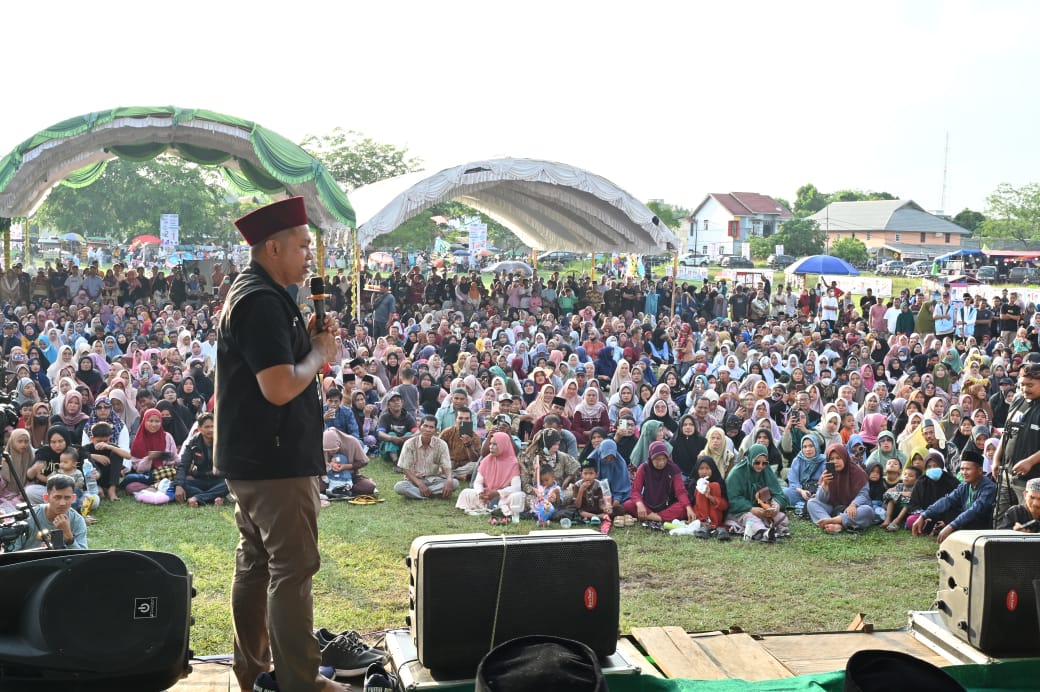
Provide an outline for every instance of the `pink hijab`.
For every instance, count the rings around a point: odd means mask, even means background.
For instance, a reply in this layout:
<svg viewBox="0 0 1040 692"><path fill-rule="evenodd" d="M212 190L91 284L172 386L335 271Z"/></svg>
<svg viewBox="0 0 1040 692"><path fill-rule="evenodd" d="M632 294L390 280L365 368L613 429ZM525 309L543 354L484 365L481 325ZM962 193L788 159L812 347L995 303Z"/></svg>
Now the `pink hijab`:
<svg viewBox="0 0 1040 692"><path fill-rule="evenodd" d="M482 459L478 468L478 473L483 477L485 489L498 490L508 487L514 478L520 477L520 469L511 438L506 432L495 432L493 438L498 450L497 456L489 454Z"/></svg>
<svg viewBox="0 0 1040 692"><path fill-rule="evenodd" d="M872 413L864 417L860 434L864 442L876 447L879 433L882 431L887 419L885 415L880 413Z"/></svg>

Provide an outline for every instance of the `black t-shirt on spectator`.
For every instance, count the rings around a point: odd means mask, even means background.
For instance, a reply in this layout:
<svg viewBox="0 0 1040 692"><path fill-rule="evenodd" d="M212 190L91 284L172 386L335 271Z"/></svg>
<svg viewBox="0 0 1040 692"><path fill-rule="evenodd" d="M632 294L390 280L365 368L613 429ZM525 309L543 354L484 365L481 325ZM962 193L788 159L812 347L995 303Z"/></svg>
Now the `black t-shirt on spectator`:
<svg viewBox="0 0 1040 692"><path fill-rule="evenodd" d="M1001 306L1000 318L1001 317L1001 331L1014 331L1018 329L1019 321L1022 311L1020 306L1016 303L1009 302Z"/></svg>

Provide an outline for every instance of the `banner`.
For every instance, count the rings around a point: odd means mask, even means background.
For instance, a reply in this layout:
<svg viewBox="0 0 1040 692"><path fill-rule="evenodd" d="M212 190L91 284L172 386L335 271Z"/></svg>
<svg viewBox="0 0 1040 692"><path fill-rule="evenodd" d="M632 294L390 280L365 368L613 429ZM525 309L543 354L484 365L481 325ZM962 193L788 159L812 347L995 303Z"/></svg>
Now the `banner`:
<svg viewBox="0 0 1040 692"><path fill-rule="evenodd" d="M677 281L702 281L708 278L708 267L696 267L679 265L676 277ZM672 276L673 265L670 263L665 266L665 276Z"/></svg>
<svg viewBox="0 0 1040 692"><path fill-rule="evenodd" d="M474 266L479 252L487 247L487 224L476 222L471 222L467 227L469 239L469 262L470 266Z"/></svg>
<svg viewBox="0 0 1040 692"><path fill-rule="evenodd" d="M179 214L163 214L160 218L160 239L162 247L174 247L179 244Z"/></svg>

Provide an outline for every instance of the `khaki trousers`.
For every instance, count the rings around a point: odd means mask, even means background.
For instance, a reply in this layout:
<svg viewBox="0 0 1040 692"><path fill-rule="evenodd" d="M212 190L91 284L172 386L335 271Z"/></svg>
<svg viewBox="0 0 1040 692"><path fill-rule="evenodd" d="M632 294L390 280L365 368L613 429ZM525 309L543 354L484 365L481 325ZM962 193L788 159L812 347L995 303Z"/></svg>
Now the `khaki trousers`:
<svg viewBox="0 0 1040 692"><path fill-rule="evenodd" d="M241 689L251 689L257 674L271 669L273 656L280 688L284 692L313 692L324 687L319 675L320 653L313 631L312 577L319 569L317 517L320 505L317 476L261 481L228 480L228 487L238 500L235 515L240 534L231 598L234 633L234 658L233 669Z"/></svg>

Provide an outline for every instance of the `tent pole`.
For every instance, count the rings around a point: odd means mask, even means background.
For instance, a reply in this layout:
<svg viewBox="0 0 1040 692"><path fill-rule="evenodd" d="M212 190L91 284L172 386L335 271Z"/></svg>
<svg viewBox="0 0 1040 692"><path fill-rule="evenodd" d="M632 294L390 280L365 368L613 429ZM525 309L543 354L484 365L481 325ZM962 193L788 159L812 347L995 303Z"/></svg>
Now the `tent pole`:
<svg viewBox="0 0 1040 692"><path fill-rule="evenodd" d="M10 232L12 221L10 218L0 218L0 229L2 229L3 235L3 250L4 270L11 268L10 245Z"/></svg>
<svg viewBox="0 0 1040 692"><path fill-rule="evenodd" d="M27 269L31 263L31 248L29 232L29 225L27 217L22 217L21 222L23 232L24 250L24 264Z"/></svg>
<svg viewBox="0 0 1040 692"><path fill-rule="evenodd" d="M353 229L351 236L351 247L352 251L354 279L355 283L353 313L353 318L360 323L361 321L361 299L362 283L361 260L361 251L357 229Z"/></svg>
<svg viewBox="0 0 1040 692"><path fill-rule="evenodd" d="M675 309L677 289L678 284L677 281L677 275L679 255L678 249L677 248L673 256L672 278L671 297L671 306L669 316L669 321L675 314Z"/></svg>
<svg viewBox="0 0 1040 692"><path fill-rule="evenodd" d="M315 232L316 253L317 267L316 275L321 277L323 281L326 274L325 260L326 252L323 230L319 226Z"/></svg>

